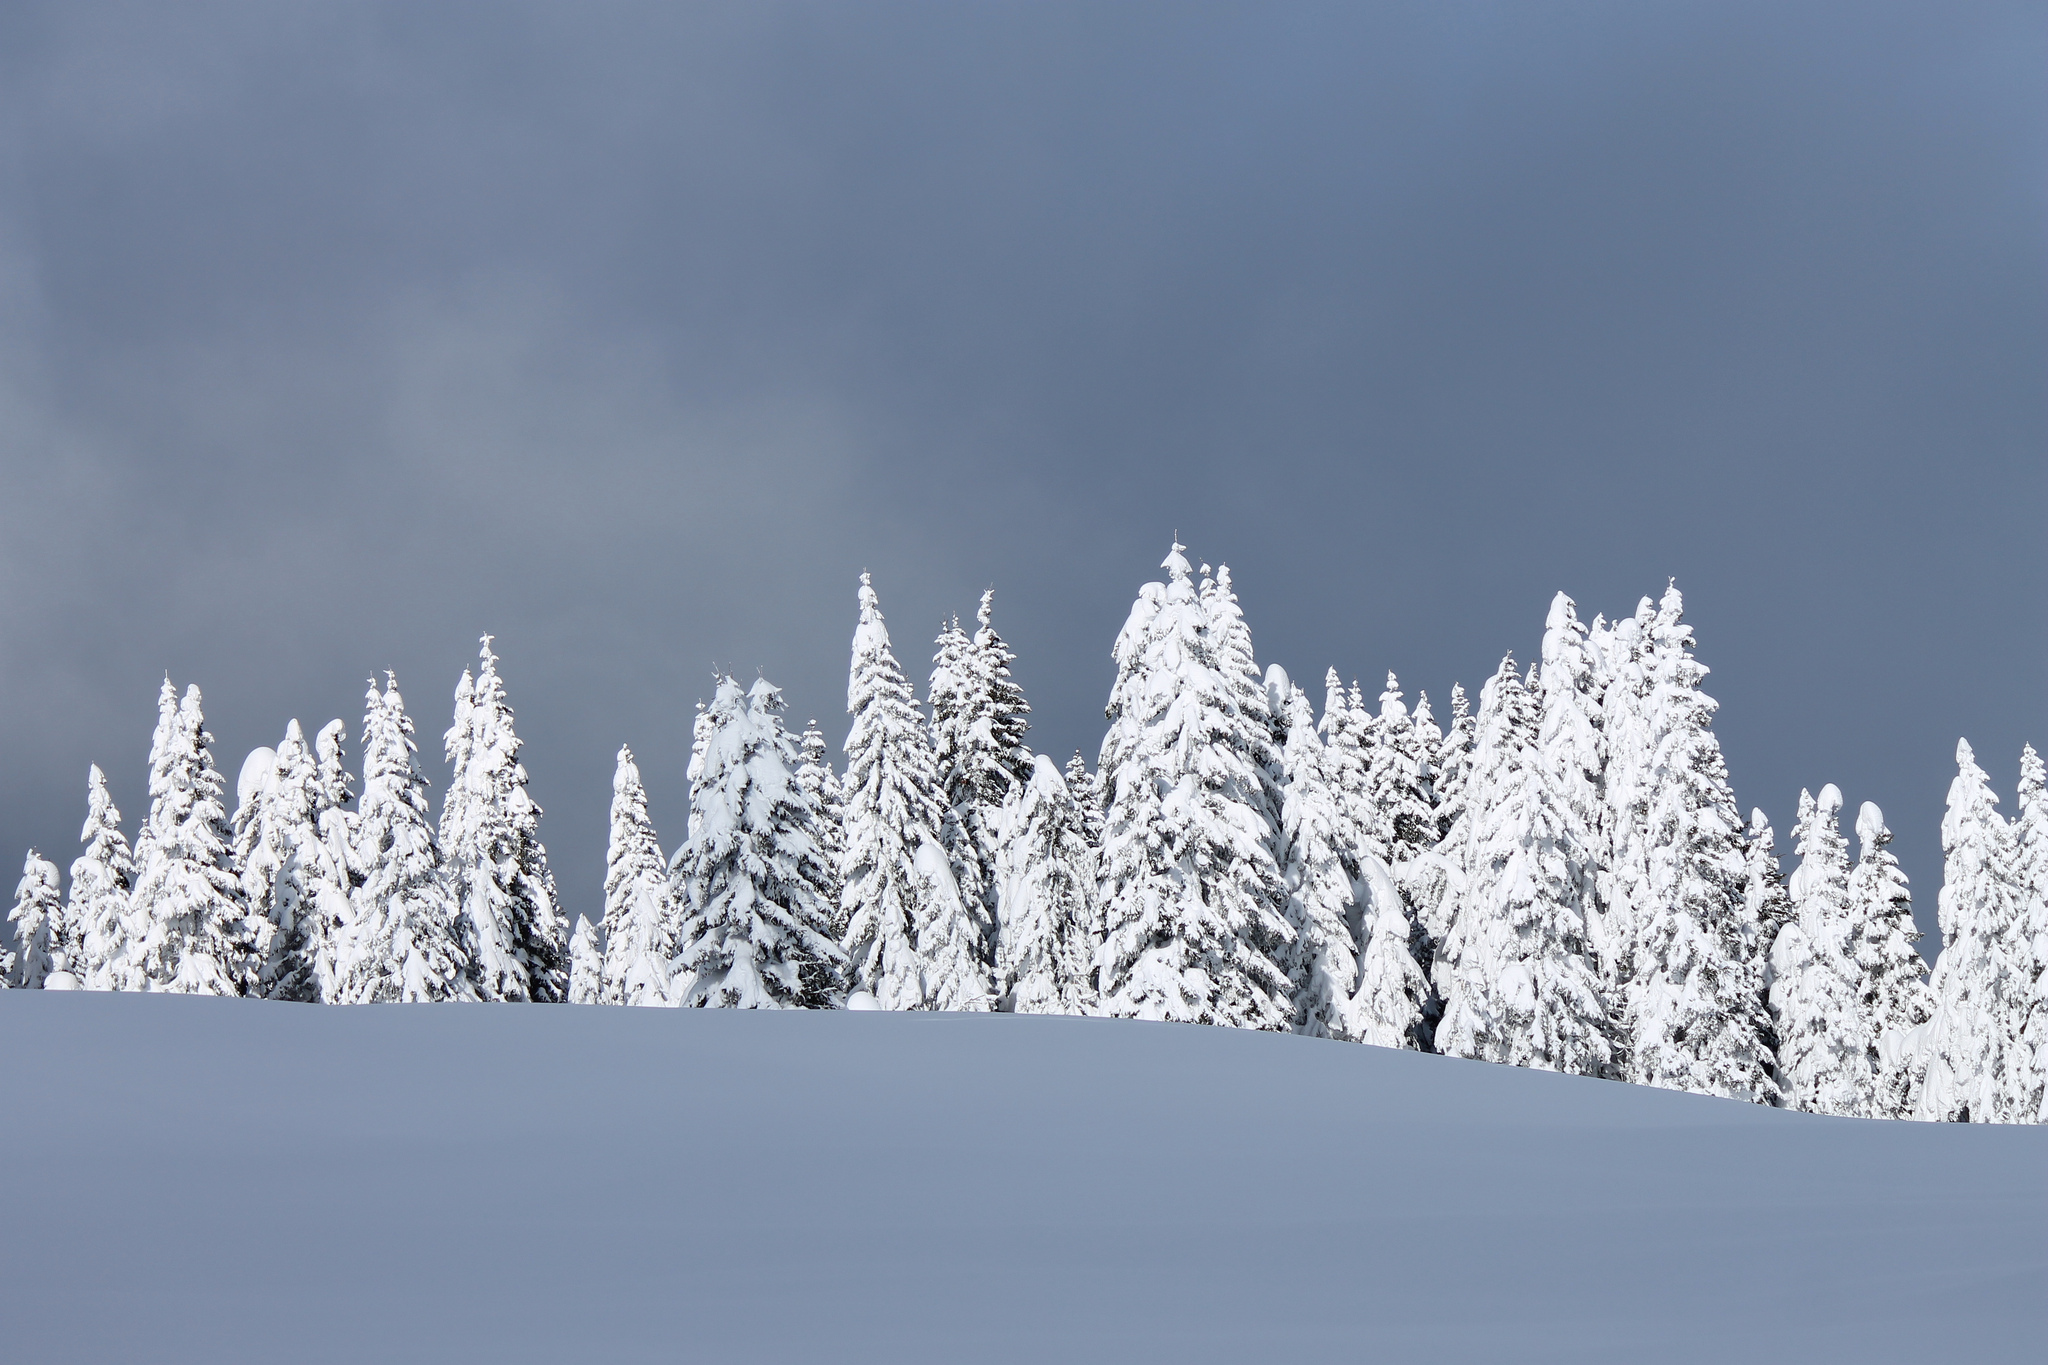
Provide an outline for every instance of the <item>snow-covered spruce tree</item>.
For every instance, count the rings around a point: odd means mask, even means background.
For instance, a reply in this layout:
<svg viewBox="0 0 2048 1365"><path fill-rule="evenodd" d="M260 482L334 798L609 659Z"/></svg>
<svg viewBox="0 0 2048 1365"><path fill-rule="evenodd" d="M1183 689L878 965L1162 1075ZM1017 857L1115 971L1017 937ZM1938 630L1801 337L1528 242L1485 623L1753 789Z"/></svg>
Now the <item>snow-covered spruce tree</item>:
<svg viewBox="0 0 2048 1365"><path fill-rule="evenodd" d="M1386 862L1398 867L1439 842L1428 776L1429 758L1406 708L1396 675L1390 671L1380 701L1381 710L1373 732L1373 743L1368 766L1368 787L1388 837Z"/></svg>
<svg viewBox="0 0 2048 1365"><path fill-rule="evenodd" d="M1352 702L1356 687L1348 695L1334 666L1326 670L1324 707L1318 730L1327 752L1338 810L1345 825L1341 843L1356 855L1370 852L1384 859L1390 852L1391 827L1374 798L1371 773L1375 736L1370 715L1354 709Z"/></svg>
<svg viewBox="0 0 2048 1365"><path fill-rule="evenodd" d="M470 1000L477 998L462 943L456 905L448 890L430 818L426 782L418 767L412 726L392 675L381 695L372 681L366 699L362 760L366 771L349 864L361 872L350 904L350 929L338 967L334 999L340 1003Z"/></svg>
<svg viewBox="0 0 2048 1365"><path fill-rule="evenodd" d="M1539 709L1508 657L1483 691L1476 740L1467 886L1446 946L1448 989L1435 1040L1439 1052L1589 1076L1611 1074L1617 1026L1609 1017L1580 912L1585 892L1576 880L1584 866L1558 802L1548 763L1539 749Z"/></svg>
<svg viewBox="0 0 2048 1365"><path fill-rule="evenodd" d="M1647 844L1655 789L1656 732L1652 709L1652 652L1657 610L1649 597L1642 597L1634 615L1599 631L1595 639L1607 678L1601 694L1601 737L1604 750L1603 787L1606 829L1602 862L1605 869L1594 894L1601 914L1595 942L1603 983L1613 1000L1626 1000L1627 984L1634 974L1633 954L1646 916L1654 913L1655 894L1651 886Z"/></svg>
<svg viewBox="0 0 2048 1365"><path fill-rule="evenodd" d="M2025 1021L2019 1033L2030 1055L2031 1068L2014 1068L2013 1101L2017 1113L2034 1115L2033 1121L2048 1123L2048 783L2041 758L2030 744L2023 748L2013 830L2017 884L2022 898L2021 937L2026 950L2023 959L2033 980L2024 1005Z"/></svg>
<svg viewBox="0 0 2048 1365"><path fill-rule="evenodd" d="M1310 701L1300 689L1292 687L1284 703L1288 729L1283 756L1284 779L1281 832L1281 866L1288 897L1286 911L1296 939L1285 959L1293 989L1293 1028L1303 1035L1357 1041L1360 1032L1348 1012L1358 980L1357 944L1350 924L1360 867L1354 828L1341 809L1339 764L1318 734Z"/></svg>
<svg viewBox="0 0 2048 1365"><path fill-rule="evenodd" d="M1285 718L1274 714L1265 675L1256 662L1251 634L1234 589L1229 565L1219 565L1212 580L1205 565L1198 599L1208 620L1215 665L1251 730L1263 780L1262 793L1270 828L1277 829L1280 804L1279 785L1281 778L1280 751L1285 735Z"/></svg>
<svg viewBox="0 0 2048 1365"><path fill-rule="evenodd" d="M88 779L88 813L80 837L85 849L72 865L67 917L80 930L82 959L78 971L83 987L90 990L127 989L130 984L123 975L127 954L129 901L136 869L131 850L120 829L121 814L110 798L103 771L91 764Z"/></svg>
<svg viewBox="0 0 2048 1365"><path fill-rule="evenodd" d="M323 1003L335 1003L341 965L353 927L351 901L362 871L352 862L355 848L354 813L347 808L354 795L354 776L345 770L346 725L339 718L329 721L316 734L313 745L313 776L311 782L313 844L301 846L301 885L306 897L301 907L306 938L304 951L312 968L313 998Z"/></svg>
<svg viewBox="0 0 2048 1365"><path fill-rule="evenodd" d="M1656 741L1644 850L1652 912L1638 919L1633 974L1627 983L1626 1014L1632 1037L1630 1077L1638 1083L1769 1104L1777 1099L1761 968L1754 960L1745 930L1745 835L1720 748L1711 726L1718 704L1699 688L1708 670L1692 656L1692 631L1682 623L1682 600L1674 585L1660 604L1649 650L1652 728Z"/></svg>
<svg viewBox="0 0 2048 1365"><path fill-rule="evenodd" d="M1097 769L1105 794L1102 876L1105 934L1096 963L1104 1014L1284 1030L1291 1025L1291 984L1281 963L1294 937L1285 917L1286 893L1272 850L1274 811L1268 767L1271 744L1265 715L1246 713L1245 660L1220 640L1234 632L1230 616L1213 626L1177 543L1164 561L1169 580L1143 585L1114 647L1118 673L1106 711L1110 722Z"/></svg>
<svg viewBox="0 0 2048 1365"><path fill-rule="evenodd" d="M481 637L479 666L474 682L466 670L457 686L454 722L444 740L452 771L442 810L439 839L480 997L485 1000L559 1002L567 987L566 925L537 825L541 812L526 790L527 774L518 760L520 748L488 635Z"/></svg>
<svg viewBox="0 0 2048 1365"><path fill-rule="evenodd" d="M1000 814L994 865L998 917L1002 928L998 966L999 1008L1014 1013L1079 1015L1093 1013L1096 1005L1093 965L1095 949L1097 855L1087 838L1082 812L1050 757L1038 756L1028 781L1013 788Z"/></svg>
<svg viewBox="0 0 2048 1365"><path fill-rule="evenodd" d="M1376 856L1363 853L1361 875L1353 894L1360 907L1363 944L1356 987L1347 1011L1358 1041L1378 1046L1430 1051L1441 1003L1412 950L1407 906L1391 872Z"/></svg>
<svg viewBox="0 0 2048 1365"><path fill-rule="evenodd" d="M1950 1121L1997 1122L2033 1121L2035 1114L2020 1112L2014 1100L2021 1087L2014 1072L2031 1067L2031 1057L2022 1057L2021 1031L2029 984L2020 931L2021 905L2012 832L1995 808L1997 800L1967 741L1958 741L1958 774L1951 786L1943 825L1944 879L1937 906L1944 945L1929 982L1938 1003L1929 1025L1925 1079L1914 1110L1917 1118Z"/></svg>
<svg viewBox="0 0 2048 1365"><path fill-rule="evenodd" d="M1754 807L1742 843L1743 866L1740 924L1745 954L1758 985L1763 1008L1764 1041L1771 1051L1774 1087L1779 1077L1777 1018L1770 1005L1772 952L1779 930L1793 918L1790 898L1781 873L1774 832L1763 809ZM1782 1090L1774 1103L1785 1103Z"/></svg>
<svg viewBox="0 0 2048 1365"><path fill-rule="evenodd" d="M990 1009L994 983L987 964L977 962L971 949L982 939L947 871L943 879L935 874L934 862L949 869L940 836L947 816L938 789L930 737L911 690L891 650L886 625L868 575L863 572L859 593L860 617L853 641L848 696L851 724L844 748L847 755L841 901L851 989L866 992L884 1009Z"/></svg>
<svg viewBox="0 0 2048 1365"><path fill-rule="evenodd" d="M602 1004L602 978L605 953L598 940L598 933L585 916L579 914L570 941L570 965L567 1002L573 1004Z"/></svg>
<svg viewBox="0 0 2048 1365"><path fill-rule="evenodd" d="M1931 1018L1936 1002L1927 984L1928 966L1913 945L1921 936L1913 920L1908 880L1889 846L1892 835L1877 804L1864 802L1855 825L1862 849L1848 883L1852 919L1857 926L1853 957L1860 977L1859 1003L1871 1049L1870 1058L1875 1084L1872 1117L1909 1118L1923 1060L1917 1055L1921 1028Z"/></svg>
<svg viewBox="0 0 2048 1365"><path fill-rule="evenodd" d="M618 753L613 786L602 926L602 958L597 1003L660 1007L672 1003L669 993L675 952L676 907L670 897L668 868L648 813L645 793L631 749L623 744Z"/></svg>
<svg viewBox="0 0 2048 1365"><path fill-rule="evenodd" d="M843 1002L842 953L830 936L832 909L826 897L830 879L816 836L819 815L793 774L801 762L796 743L780 725L781 693L763 678L746 691L730 675L719 680L690 769L691 809L688 841L676 860L670 894L681 907L673 998L684 1007L828 1008Z"/></svg>
<svg viewBox="0 0 2048 1365"><path fill-rule="evenodd" d="M1602 942L1608 919L1600 887L1611 859L1610 824L1606 806L1605 774L1607 759L1602 707L1608 679L1570 596L1558 591L1549 607L1541 646L1540 747L1555 787L1559 812L1567 827L1576 862L1570 881L1581 890L1582 900L1577 909L1586 924L1589 943L1600 963L1609 962L1614 956ZM1623 997L1610 988L1609 1009L1617 1019L1623 1017Z"/></svg>
<svg viewBox="0 0 2048 1365"><path fill-rule="evenodd" d="M1083 831L1091 847L1099 850L1103 825L1103 816L1100 791L1095 774L1090 771L1082 753L1077 749L1064 769L1064 782L1081 815Z"/></svg>
<svg viewBox="0 0 2048 1365"><path fill-rule="evenodd" d="M1434 847L1441 837L1441 829L1436 816L1441 797L1437 789L1436 761L1443 741L1443 734L1436 724L1427 691L1419 691L1416 706L1412 712L1410 722L1416 749L1420 757L1422 786L1431 811L1430 822L1423 839L1423 847Z"/></svg>
<svg viewBox="0 0 2048 1365"><path fill-rule="evenodd" d="M1438 841L1432 848L1410 860L1397 871L1400 892L1410 907L1418 932L1416 954L1439 999L1447 984L1448 964L1438 967L1462 897L1472 823L1468 797L1474 745L1475 726L1463 687L1454 683L1451 694L1452 718L1450 730L1442 735L1433 752L1433 792Z"/></svg>
<svg viewBox="0 0 2048 1365"><path fill-rule="evenodd" d="M212 759L197 685L189 687L181 703L167 678L160 696L160 719L152 749L149 788L152 806L137 849L138 874L131 901L129 972L141 990L237 996L254 975L250 936L240 886L229 864L231 833L222 799L223 781Z"/></svg>
<svg viewBox="0 0 2048 1365"><path fill-rule="evenodd" d="M317 908L326 852L317 826L320 798L319 768L294 718L276 750L257 750L250 759L264 768L255 774L245 770L242 797L235 818L235 863L248 907L257 967L248 993L276 999L313 1002L321 999L320 962L333 957L325 920Z"/></svg>
<svg viewBox="0 0 2048 1365"><path fill-rule="evenodd" d="M1777 1039L1777 1079L1784 1107L1825 1114L1868 1117L1874 1105L1874 1082L1852 953L1855 934L1848 897L1849 862L1838 822L1843 797L1831 783L1816 797L1802 789L1793 840L1801 861L1788 882L1793 918L1778 931L1771 952L1769 998Z"/></svg>
<svg viewBox="0 0 2048 1365"><path fill-rule="evenodd" d="M799 741L802 762L795 777L818 814L818 842L825 857L835 942L842 939L844 929L840 906L841 883L839 871L844 852L844 789L830 762L827 743L814 718L808 724Z"/></svg>
<svg viewBox="0 0 2048 1365"><path fill-rule="evenodd" d="M1014 657L991 625L992 590L984 592L979 606L977 633L969 640L955 620L938 638L929 694L938 783L951 817L941 832L960 892L988 935L985 953L993 961L997 934L993 865L996 825L1009 793L1028 779L1033 759L1023 743L1029 709L1009 670Z"/></svg>
<svg viewBox="0 0 2048 1365"><path fill-rule="evenodd" d="M23 870L8 917L15 936L15 960L7 975L10 986L41 990L52 972L62 968L56 960L62 952L60 937L64 915L57 867L31 848L26 856Z"/></svg>

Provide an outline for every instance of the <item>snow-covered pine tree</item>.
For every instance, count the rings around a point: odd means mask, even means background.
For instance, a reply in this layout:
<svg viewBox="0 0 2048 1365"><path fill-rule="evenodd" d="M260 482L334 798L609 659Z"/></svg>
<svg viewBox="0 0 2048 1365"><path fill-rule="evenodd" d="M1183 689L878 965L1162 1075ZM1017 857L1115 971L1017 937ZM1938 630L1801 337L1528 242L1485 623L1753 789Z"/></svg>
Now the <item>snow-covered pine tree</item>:
<svg viewBox="0 0 2048 1365"><path fill-rule="evenodd" d="M1927 983L1928 966L1913 945L1921 936L1913 920L1909 882L1889 846L1892 836L1876 803L1864 802L1855 825L1862 849L1848 883L1852 920L1858 926L1853 955L1860 979L1859 1000L1875 1083L1872 1117L1908 1118L1919 1080L1918 1032L1931 1017L1936 1003Z"/></svg>
<svg viewBox="0 0 2048 1365"><path fill-rule="evenodd" d="M669 895L669 870L648 814L645 793L631 749L623 744L618 753L613 786L602 926L602 958L597 1003L661 1007L672 1003L669 992L675 952L676 908Z"/></svg>
<svg viewBox="0 0 2048 1365"><path fill-rule="evenodd" d="M63 911L57 867L31 848L26 855L23 871L8 918L14 927L15 945L14 961L7 973L8 984L17 988L42 989L53 970L61 969L55 958L60 954Z"/></svg>
<svg viewBox="0 0 2048 1365"><path fill-rule="evenodd" d="M2048 783L2042 760L2030 744L2023 747L2012 830L2014 835L2016 880L2022 898L2021 939L2025 952L2021 957L2033 979L2024 1002L2024 1021L2019 1033L2031 1059L2031 1067L2013 1069L2012 1099L2016 1113L2033 1115L2033 1122L2048 1123Z"/></svg>
<svg viewBox="0 0 2048 1365"><path fill-rule="evenodd" d="M1708 670L1692 656L1692 632L1682 621L1682 599L1674 585L1661 602L1648 651L1652 732L1656 737L1644 847L1652 912L1638 919L1633 974L1626 985L1626 1016L1632 1035L1631 1078L1639 1083L1770 1104L1776 1101L1770 1023L1763 998L1763 979L1745 933L1745 835L1720 748L1711 726L1718 704L1699 688Z"/></svg>
<svg viewBox="0 0 2048 1365"><path fill-rule="evenodd" d="M138 850L138 873L131 899L130 972L142 990L236 996L252 972L251 937L239 884L229 864L231 833L222 799L223 781L212 759L197 685L189 687L181 703L167 678L160 696L160 719L152 749L149 788L151 807Z"/></svg>
<svg viewBox="0 0 2048 1365"><path fill-rule="evenodd" d="M605 953L598 941L597 931L583 915L579 914L570 941L570 966L567 1002L573 1004L602 1004L602 981Z"/></svg>
<svg viewBox="0 0 2048 1365"><path fill-rule="evenodd" d="M1348 1010L1358 979L1357 944L1351 924L1360 865L1354 827L1341 808L1339 765L1327 744L1319 737L1311 704L1301 689L1291 687L1283 705L1288 728L1283 757L1284 780L1281 833L1281 868L1288 896L1286 911L1296 939L1285 959L1293 990L1293 1028L1303 1035L1357 1041L1359 1032Z"/></svg>
<svg viewBox="0 0 2048 1365"><path fill-rule="evenodd" d="M1482 693L1474 759L1473 825L1465 893L1446 945L1449 989L1434 1041L1447 1054L1586 1075L1611 1074L1617 1025L1609 1017L1581 915L1586 893L1576 881L1584 864L1558 803L1549 764L1539 749L1539 707L1508 656Z"/></svg>
<svg viewBox="0 0 2048 1365"><path fill-rule="evenodd" d="M1958 741L1958 774L1951 786L1943 826L1944 876L1937 909L1944 944L1929 983L1938 1003L1929 1025L1925 1078L1915 1109L1915 1117L1945 1121L2002 1122L2032 1121L2036 1115L2018 1111L2016 1070L2031 1069L2031 1057L2022 1057L2021 1029L2029 984L2020 931L2021 904L2012 831L1995 809L1997 800L1967 741Z"/></svg>
<svg viewBox="0 0 2048 1365"><path fill-rule="evenodd" d="M1447 986L1448 963L1440 972L1438 964L1463 895L1473 821L1468 799L1476 727L1462 686L1454 683L1451 694L1452 718L1450 730L1442 735L1432 753L1434 811L1438 833L1437 844L1398 869L1399 890L1412 911L1418 932L1415 952L1438 1000Z"/></svg>
<svg viewBox="0 0 2048 1365"><path fill-rule="evenodd" d="M1083 830L1091 848L1100 849L1103 821L1101 793L1094 773L1090 771L1082 753L1077 749L1065 767L1064 780L1069 792L1081 815Z"/></svg>
<svg viewBox="0 0 2048 1365"><path fill-rule="evenodd" d="M1605 755L1603 778L1606 830L1603 853L1604 872L1594 893L1601 913L1596 943L1603 982L1612 999L1625 1000L1628 980L1634 975L1633 952L1642 932L1642 919L1654 913L1655 894L1651 887L1647 844L1655 786L1656 737L1652 698L1651 655L1657 608L1647 596L1640 599L1635 615L1600 631L1598 640L1607 683L1602 691L1600 731Z"/></svg>
<svg viewBox="0 0 2048 1365"><path fill-rule="evenodd" d="M1431 811L1430 822L1424 837L1425 847L1433 847L1442 835L1436 813L1440 800L1437 784L1436 762L1444 736L1436 724L1427 691L1419 691L1416 705L1411 716L1411 727L1414 732L1414 744L1421 762L1422 789Z"/></svg>
<svg viewBox="0 0 2048 1365"><path fill-rule="evenodd" d="M976 609L977 628L973 643L980 658L989 698L990 722L994 740L991 750L1013 786L1028 782L1037 760L1025 741L1029 726L1030 708L1019 685L1014 680L1012 669L1016 656L992 625L993 587L985 590Z"/></svg>
<svg viewBox="0 0 2048 1365"><path fill-rule="evenodd" d="M242 797L235 816L235 861L252 928L256 967L246 993L277 999L314 1002L320 999L318 963L328 948L324 924L315 907L322 849L317 823L319 771L295 718L276 750L256 750L250 762L262 764L261 772L244 771Z"/></svg>
<svg viewBox="0 0 2048 1365"><path fill-rule="evenodd" d="M88 990L128 989L131 983L123 976L127 955L129 900L136 869L130 847L120 829L121 813L111 800L103 772L95 765L88 766L88 813L80 837L85 849L72 865L67 918L78 927L82 938L81 984Z"/></svg>
<svg viewBox="0 0 2048 1365"><path fill-rule="evenodd" d="M366 700L362 758L365 772L350 861L362 878L354 888L345 954L338 965L334 998L339 1002L474 1000L476 993L462 943L457 907L448 889L430 819L426 780L418 768L412 726L391 673L381 695L372 680Z"/></svg>
<svg viewBox="0 0 2048 1365"><path fill-rule="evenodd" d="M840 905L841 883L839 870L844 854L844 791L840 780L830 763L827 743L814 718L808 724L799 741L802 762L795 777L818 814L818 842L825 857L835 942L843 938L844 927Z"/></svg>
<svg viewBox="0 0 2048 1365"><path fill-rule="evenodd" d="M1744 840L1743 931L1750 958L1766 971L1771 949L1779 930L1793 918L1792 906L1780 872L1780 864L1775 849L1775 834L1763 809L1753 808Z"/></svg>
<svg viewBox="0 0 2048 1365"><path fill-rule="evenodd" d="M1347 1007L1356 1040L1376 1046L1432 1051L1435 1022L1442 1006L1412 949L1407 906L1391 872L1377 857L1364 853L1360 880L1352 895L1360 906L1363 947L1359 962L1358 985Z"/></svg>
<svg viewBox="0 0 2048 1365"><path fill-rule="evenodd" d="M311 965L314 999L326 1004L336 1002L341 963L353 930L351 903L361 872L352 861L355 846L354 813L349 810L355 778L345 770L346 726L338 717L324 725L316 735L313 746L313 776L310 782L313 842L300 848L305 938L304 952Z"/></svg>
<svg viewBox="0 0 2048 1365"><path fill-rule="evenodd" d="M950 922L966 913L950 875L936 879L923 852L929 846L944 864L941 834L947 815L939 792L930 737L909 686L891 650L887 628L868 574L863 573L859 593L860 617L853 641L847 706L852 720L845 746L845 850L841 867L841 896L850 988L869 993L883 1009L971 1008L937 1003L941 997L965 1002L973 997L973 981L961 981L953 945L974 943L979 929L972 921ZM979 997L992 1004L993 978L985 978ZM925 962L926 950L945 953L946 964Z"/></svg>
<svg viewBox="0 0 2048 1365"><path fill-rule="evenodd" d="M1105 937L1096 960L1104 1014L1284 1030L1291 1025L1291 984L1280 963L1294 937L1285 917L1286 893L1272 852L1271 743L1265 714L1247 714L1249 650L1225 644L1243 618L1227 613L1214 625L1194 585L1182 546L1175 544L1164 562L1169 580L1144 584L1115 645L1118 674L1106 712L1110 722L1097 769L1106 794L1102 870ZM1263 679L1253 672L1260 708L1264 712Z"/></svg>
<svg viewBox="0 0 2048 1365"><path fill-rule="evenodd" d="M998 969L999 1009L1014 1013L1079 1015L1093 1013L1096 1005L1093 965L1095 947L1097 854L1087 839L1082 812L1052 759L1039 755L1027 782L1013 788L1001 812L994 868L1001 936Z"/></svg>
<svg viewBox="0 0 2048 1365"><path fill-rule="evenodd" d="M1470 711L1468 699L1462 685L1454 683L1451 692L1451 723L1434 754L1435 792L1440 837L1448 833L1457 811L1463 809L1463 794L1470 776L1477 724Z"/></svg>
<svg viewBox="0 0 2048 1365"><path fill-rule="evenodd" d="M1406 708L1396 675L1390 671L1383 691L1368 766L1368 786L1388 838L1385 861L1397 868L1438 843L1428 776L1428 755L1421 747L1420 738Z"/></svg>
<svg viewBox="0 0 2048 1365"><path fill-rule="evenodd" d="M567 982L566 923L537 827L541 812L526 790L527 773L518 760L520 748L488 635L481 637L479 666L473 682L466 670L457 686L454 722L445 737L446 755L453 768L441 815L439 840L481 999L556 1003L564 998Z"/></svg>
<svg viewBox="0 0 2048 1365"><path fill-rule="evenodd" d="M1565 821L1577 864L1569 880L1582 891L1581 914L1597 961L1607 963L1615 956L1602 942L1608 919L1600 887L1611 859L1610 822L1605 808L1607 751L1603 727L1603 701L1608 681L1600 658L1569 596L1559 591L1549 606L1541 648L1540 749L1551 770L1560 816ZM1618 1020L1624 1018L1625 1003L1620 992L1609 989L1609 1012Z"/></svg>
<svg viewBox="0 0 2048 1365"><path fill-rule="evenodd" d="M690 767L691 807L689 840L676 859L670 895L681 907L673 998L684 1007L829 1008L843 1000L842 952L830 936L832 910L825 896L830 881L816 837L818 815L793 773L801 762L796 744L780 724L781 693L762 678L744 693L734 677L720 678Z"/></svg>
<svg viewBox="0 0 2048 1365"><path fill-rule="evenodd" d="M1837 819L1843 802L1838 788L1828 783L1817 797L1802 789L1794 834L1795 850L1802 860L1788 882L1793 918L1779 929L1771 951L1769 1001L1777 1038L1777 1079L1784 1107L1810 1112L1867 1117L1873 1108L1874 1081L1852 957L1854 933L1848 897L1849 862Z"/></svg>
<svg viewBox="0 0 2048 1365"><path fill-rule="evenodd" d="M1384 819L1374 797L1371 775L1374 736L1369 715L1355 711L1335 667L1329 667L1325 676L1325 702L1318 733L1324 742L1332 772L1335 798L1345 826L1342 844L1356 855L1369 852L1384 858L1388 853L1390 823Z"/></svg>

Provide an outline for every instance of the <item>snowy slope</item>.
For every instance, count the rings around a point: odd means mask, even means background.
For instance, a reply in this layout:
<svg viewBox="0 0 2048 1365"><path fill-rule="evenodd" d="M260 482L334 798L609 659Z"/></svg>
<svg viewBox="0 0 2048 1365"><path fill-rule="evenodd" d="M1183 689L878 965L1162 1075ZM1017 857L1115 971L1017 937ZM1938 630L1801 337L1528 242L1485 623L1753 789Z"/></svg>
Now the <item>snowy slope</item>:
<svg viewBox="0 0 2048 1365"><path fill-rule="evenodd" d="M0 1321L8 1360L1408 1361L2036 1360L2048 1335L2048 1130L1844 1121L1369 1047L1189 1026L1048 1017L638 1010L574 1006L293 1006L253 1001L15 991L0 994L0 1143L10 1175L0 1249Z"/></svg>

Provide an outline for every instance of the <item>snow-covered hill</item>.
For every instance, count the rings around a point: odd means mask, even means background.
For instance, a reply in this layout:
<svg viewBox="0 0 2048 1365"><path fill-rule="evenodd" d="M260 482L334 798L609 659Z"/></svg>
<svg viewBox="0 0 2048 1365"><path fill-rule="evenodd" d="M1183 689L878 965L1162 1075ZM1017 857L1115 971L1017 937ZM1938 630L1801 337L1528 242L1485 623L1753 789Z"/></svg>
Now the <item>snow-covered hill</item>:
<svg viewBox="0 0 2048 1365"><path fill-rule="evenodd" d="M19 991L0 993L0 1150L7 1159L0 1320L8 1360L295 1361L1819 1361L2038 1360L2048 1339L2048 1130L1838 1120L1405 1052L1219 1029L1076 1018L492 1006L308 1007L253 1001Z"/></svg>

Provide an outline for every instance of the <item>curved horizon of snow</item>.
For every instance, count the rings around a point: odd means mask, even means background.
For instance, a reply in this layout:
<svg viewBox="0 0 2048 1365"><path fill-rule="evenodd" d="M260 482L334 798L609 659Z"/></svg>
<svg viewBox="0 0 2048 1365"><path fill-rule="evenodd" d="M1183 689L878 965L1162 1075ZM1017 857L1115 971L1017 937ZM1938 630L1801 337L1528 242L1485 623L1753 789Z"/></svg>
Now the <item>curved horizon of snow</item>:
<svg viewBox="0 0 2048 1365"><path fill-rule="evenodd" d="M1053 1016L503 1007L306 1009L261 1000L14 991L0 993L0 1051L11 1101L0 1107L0 1147L20 1171L0 1260L9 1288L9 1350L23 1359L294 1360L1225 1361L1341 1358L1606 1362L2032 1360L2048 1330L2048 1134L2038 1128L1843 1120L1448 1057L1242 1030Z"/></svg>

